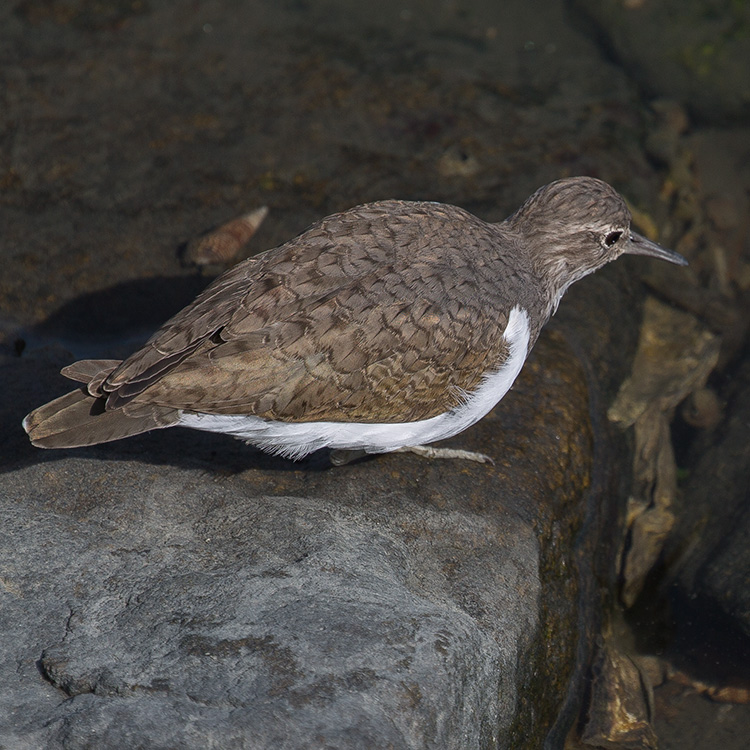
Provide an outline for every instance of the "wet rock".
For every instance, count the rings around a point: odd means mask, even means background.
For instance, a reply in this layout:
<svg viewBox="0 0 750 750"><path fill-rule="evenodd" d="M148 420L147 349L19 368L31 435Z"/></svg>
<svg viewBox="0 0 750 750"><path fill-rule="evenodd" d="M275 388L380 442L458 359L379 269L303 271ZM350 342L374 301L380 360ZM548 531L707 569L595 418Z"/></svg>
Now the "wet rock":
<svg viewBox="0 0 750 750"><path fill-rule="evenodd" d="M646 301L640 337L631 375L623 382L616 399L608 411L609 419L622 428L634 426L635 446L632 493L628 500L627 519L628 536L623 554L622 585L621 597L626 607L632 606L657 560L675 520L673 505L677 491L677 467L674 455L670 426L676 407L695 391L702 393L706 382L718 362L720 344L719 339L701 326L695 317L649 297Z"/></svg>
<svg viewBox="0 0 750 750"><path fill-rule="evenodd" d="M610 645L604 643L593 667L592 694L587 724L581 738L583 745L616 750L650 750L657 748L657 739L652 727L653 709L653 698L637 664L629 657Z"/></svg>
<svg viewBox="0 0 750 750"><path fill-rule="evenodd" d="M750 28L750 11L747 4L721 0L717 2L669 0L661 2L609 0L575 0L573 5L589 19L610 50L619 58L642 87L652 95L677 100L703 119L711 121L746 118L750 113L750 46L747 42L747 33Z"/></svg>
<svg viewBox="0 0 750 750"><path fill-rule="evenodd" d="M721 421L723 417L723 407L715 391L709 388L699 388L691 393L683 404L681 410L682 419L691 426L710 431L714 429Z"/></svg>

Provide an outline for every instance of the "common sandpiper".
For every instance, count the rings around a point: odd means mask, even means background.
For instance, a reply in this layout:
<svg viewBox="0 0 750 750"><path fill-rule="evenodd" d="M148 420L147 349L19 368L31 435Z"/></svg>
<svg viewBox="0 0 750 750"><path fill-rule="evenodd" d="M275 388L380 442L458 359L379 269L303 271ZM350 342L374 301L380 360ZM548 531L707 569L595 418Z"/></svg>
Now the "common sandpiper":
<svg viewBox="0 0 750 750"><path fill-rule="evenodd" d="M45 448L77 447L110 441L161 428L181 426L233 435L270 452L296 460L320 448L376 453L402 450L482 459L481 454L430 448L428 444L456 435L486 415L510 389L539 334L570 285L623 254L647 255L685 266L686 259L631 230L631 215L624 200L606 183L588 176L558 180L539 189L503 223L487 223L461 208L440 203L390 200L362 205L323 219L289 242L236 265L218 278L189 305L164 324L140 349L124 360L83 360L65 367L61 374L84 385L28 414L23 423L34 445Z"/></svg>

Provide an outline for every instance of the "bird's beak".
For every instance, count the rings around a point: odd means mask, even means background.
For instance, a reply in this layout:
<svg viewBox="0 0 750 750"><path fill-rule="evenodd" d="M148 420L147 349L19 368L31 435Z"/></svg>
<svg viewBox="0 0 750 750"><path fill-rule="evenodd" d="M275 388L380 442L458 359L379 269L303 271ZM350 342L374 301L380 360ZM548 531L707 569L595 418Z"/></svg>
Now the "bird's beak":
<svg viewBox="0 0 750 750"><path fill-rule="evenodd" d="M629 243L627 243L624 253L629 254L649 256L670 262L682 266L687 266L688 262L683 256L676 252L663 247L649 240L643 236L635 232L631 231L631 235Z"/></svg>

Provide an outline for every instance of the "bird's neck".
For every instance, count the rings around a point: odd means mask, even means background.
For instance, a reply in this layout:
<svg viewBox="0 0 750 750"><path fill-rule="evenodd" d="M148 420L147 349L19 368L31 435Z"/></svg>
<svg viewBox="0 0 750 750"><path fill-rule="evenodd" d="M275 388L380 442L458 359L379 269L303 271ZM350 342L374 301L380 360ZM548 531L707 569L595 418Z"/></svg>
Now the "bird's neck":
<svg viewBox="0 0 750 750"><path fill-rule="evenodd" d="M537 281L545 309L545 320L555 313L563 296L569 287L589 272L579 266L566 250L559 235L532 229L521 222L509 225L518 239L516 244L528 254L528 262Z"/></svg>

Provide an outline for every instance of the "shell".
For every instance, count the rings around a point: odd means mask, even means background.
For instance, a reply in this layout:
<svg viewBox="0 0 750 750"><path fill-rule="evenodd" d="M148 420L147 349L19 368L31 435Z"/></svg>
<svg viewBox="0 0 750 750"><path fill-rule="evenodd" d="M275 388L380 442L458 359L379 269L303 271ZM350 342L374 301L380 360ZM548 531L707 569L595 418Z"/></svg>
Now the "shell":
<svg viewBox="0 0 750 750"><path fill-rule="evenodd" d="M268 214L268 206L263 206L251 212L224 224L212 231L190 242L187 247L186 258L189 262L199 266L213 264L228 264L233 260L241 248L245 246Z"/></svg>

